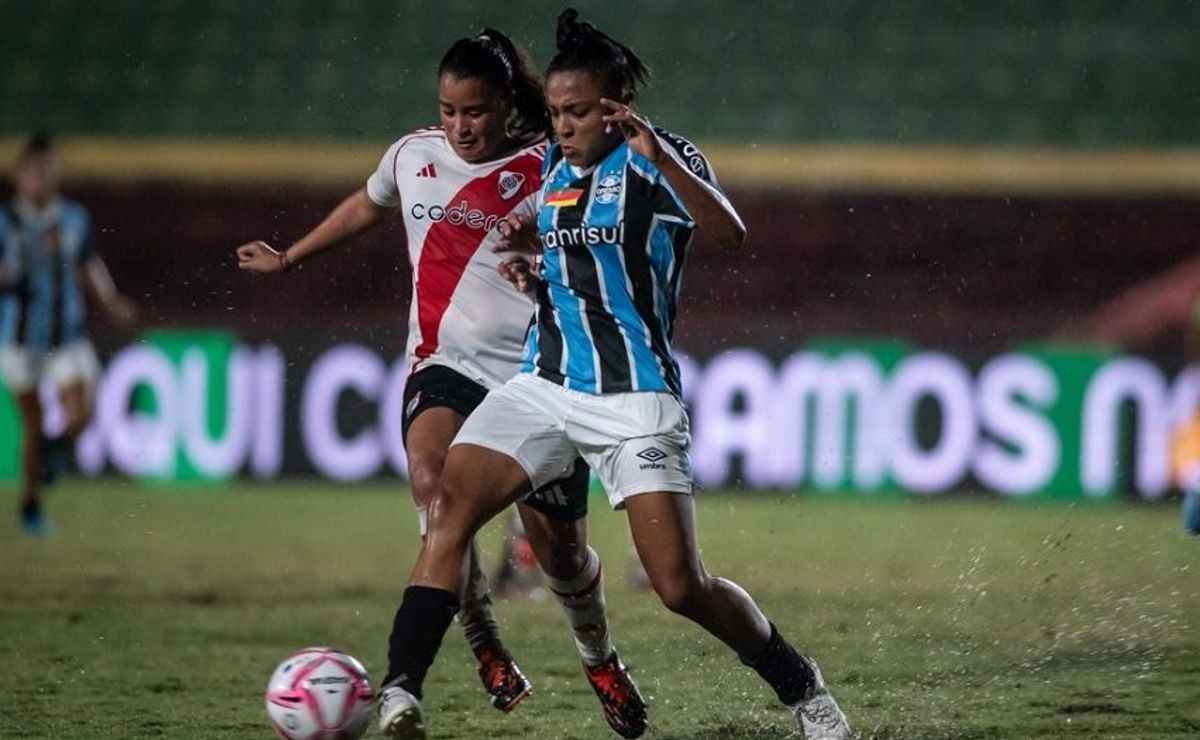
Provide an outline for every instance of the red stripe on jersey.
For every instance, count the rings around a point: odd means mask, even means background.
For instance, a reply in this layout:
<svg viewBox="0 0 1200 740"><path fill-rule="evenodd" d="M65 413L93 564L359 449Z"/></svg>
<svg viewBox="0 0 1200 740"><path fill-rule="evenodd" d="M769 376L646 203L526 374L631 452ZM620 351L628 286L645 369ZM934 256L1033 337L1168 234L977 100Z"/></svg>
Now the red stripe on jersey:
<svg viewBox="0 0 1200 740"><path fill-rule="evenodd" d="M447 219L433 224L428 230L417 267L416 295L421 342L415 350L418 362L430 356L439 346L438 334L442 320L467 265L488 234L465 223L453 224ZM526 197L540 186L541 157L527 152L499 166L489 174L471 181L462 188L444 205L448 208L465 200L470 208L478 209L489 215L505 216ZM502 197L498 187L499 174L504 171L512 171L525 175L526 181L519 195L506 200Z"/></svg>

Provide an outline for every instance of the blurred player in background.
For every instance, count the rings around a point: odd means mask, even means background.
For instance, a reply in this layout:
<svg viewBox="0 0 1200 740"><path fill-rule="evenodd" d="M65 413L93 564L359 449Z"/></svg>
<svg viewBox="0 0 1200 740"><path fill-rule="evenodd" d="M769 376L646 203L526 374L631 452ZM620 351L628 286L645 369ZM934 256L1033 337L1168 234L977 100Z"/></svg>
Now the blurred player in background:
<svg viewBox="0 0 1200 740"><path fill-rule="evenodd" d="M404 394L403 428L410 479L423 536L428 508L436 492L449 445L464 422L489 392L518 372L525 335L534 309L529 298L515 291L497 271L498 222L511 213L532 214L540 182L539 173L547 145L548 122L542 90L525 59L503 33L490 29L455 43L440 62L437 87L442 126L415 131L389 147L367 184L345 199L322 223L286 250L278 251L258 240L237 248L240 268L261 273L281 272L380 224L396 210L402 210L414 280L406 355L412 369ZM586 543L586 513L589 472L582 460L572 460L520 505L520 514L540 563L567 616L588 676L610 714L606 697L616 691L626 704L642 705L636 687L615 658L608 631L599 557ZM510 711L532 690L502 643L473 540L462 564L460 623L479 662L480 675L495 707Z"/></svg>
<svg viewBox="0 0 1200 740"><path fill-rule="evenodd" d="M1183 493L1182 514L1185 531L1194 536L1200 536L1200 410L1195 410L1191 417L1183 421L1173 430L1171 456L1173 476L1176 484ZM1200 296L1197 296L1192 312L1185 324L1184 342L1187 362L1194 367L1200 367Z"/></svg>
<svg viewBox="0 0 1200 740"><path fill-rule="evenodd" d="M649 72L632 50L578 19L573 9L558 18L557 53L546 74L546 95L556 140L546 156L536 224L514 216L506 220L504 249L541 254L541 273L532 274L528 260L508 259L501 266L522 287L533 287L537 308L522 373L489 395L464 425L449 453L441 490L431 510L428 534L397 617L390 680L380 697L381 730L395 738L424 737L424 716L419 700L425 676L458 605L459 568L473 533L504 507L552 477L567 462L581 454L597 472L615 509L625 508L636 547L656 593L667 608L694 621L729 646L772 687L810 739L846 740L850 730L814 663L793 649L740 586L705 571L696 537L688 418L680 400L680 376L670 345L682 264L694 230L700 228L717 244L736 249L745 241L745 227L717 184L706 159L689 141L656 128L629 106ZM627 737L636 737L642 729L630 727Z"/></svg>
<svg viewBox="0 0 1200 740"><path fill-rule="evenodd" d="M85 332L85 288L108 314L123 324L133 322L135 305L118 292L104 262L94 250L90 219L85 207L60 195L60 163L47 133L34 134L20 151L15 168L15 195L0 208L0 376L16 403L22 423L22 498L19 522L25 531L36 536L46 531L41 492L68 463L71 443L90 421L99 364ZM38 390L43 377L51 380L66 416L62 434L51 439L43 436L43 409Z"/></svg>

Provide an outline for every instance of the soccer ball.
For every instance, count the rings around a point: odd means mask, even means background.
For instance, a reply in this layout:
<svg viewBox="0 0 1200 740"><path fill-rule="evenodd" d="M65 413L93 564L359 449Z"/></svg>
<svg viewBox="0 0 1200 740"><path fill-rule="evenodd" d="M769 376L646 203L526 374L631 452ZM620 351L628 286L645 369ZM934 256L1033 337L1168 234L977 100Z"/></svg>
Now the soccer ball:
<svg viewBox="0 0 1200 740"><path fill-rule="evenodd" d="M363 665L353 657L333 648L315 647L302 650L286 658L272 674L266 690L265 705L273 728L284 740L355 740L364 734L369 724L375 696Z"/></svg>

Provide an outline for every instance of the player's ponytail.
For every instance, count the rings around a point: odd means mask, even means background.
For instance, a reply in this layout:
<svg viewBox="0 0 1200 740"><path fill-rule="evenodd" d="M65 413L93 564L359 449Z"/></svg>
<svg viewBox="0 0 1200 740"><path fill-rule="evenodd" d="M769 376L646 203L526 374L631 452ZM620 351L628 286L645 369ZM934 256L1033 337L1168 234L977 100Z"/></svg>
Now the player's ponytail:
<svg viewBox="0 0 1200 740"><path fill-rule="evenodd" d="M492 28L485 28L476 36L457 40L445 54L439 66L438 75L449 73L461 79L476 78L483 79L488 85L510 97L512 102L512 111L508 123L509 135L520 141L533 140L548 133L549 121L542 88L528 59L506 34Z"/></svg>
<svg viewBox="0 0 1200 740"><path fill-rule="evenodd" d="M569 7L559 15L557 23L557 46L558 52L548 67L547 75L560 71L575 70L585 70L599 75L605 82L612 97L634 96L638 90L646 84L651 72L633 50L604 33L589 23L578 21L579 12Z"/></svg>

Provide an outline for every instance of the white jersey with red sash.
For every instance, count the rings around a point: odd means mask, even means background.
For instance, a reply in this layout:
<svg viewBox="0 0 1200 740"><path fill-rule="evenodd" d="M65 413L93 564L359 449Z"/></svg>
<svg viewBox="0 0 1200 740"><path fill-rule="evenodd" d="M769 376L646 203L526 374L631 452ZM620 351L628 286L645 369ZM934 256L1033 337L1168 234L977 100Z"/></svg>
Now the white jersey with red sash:
<svg viewBox="0 0 1200 740"><path fill-rule="evenodd" d="M496 223L511 212L533 216L540 183L540 168L548 144L542 141L519 149L505 157L479 164L467 163L455 153L441 128L422 129L400 139L390 147L366 185L369 198L381 207L402 208L413 278L413 297L410 308L407 356L412 372L431 364L446 366L493 389L520 370L523 344L533 311L533 303L496 272L500 257L492 251L500 237Z"/></svg>

